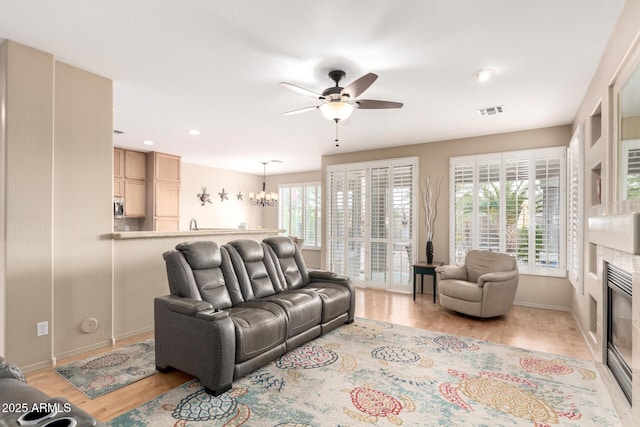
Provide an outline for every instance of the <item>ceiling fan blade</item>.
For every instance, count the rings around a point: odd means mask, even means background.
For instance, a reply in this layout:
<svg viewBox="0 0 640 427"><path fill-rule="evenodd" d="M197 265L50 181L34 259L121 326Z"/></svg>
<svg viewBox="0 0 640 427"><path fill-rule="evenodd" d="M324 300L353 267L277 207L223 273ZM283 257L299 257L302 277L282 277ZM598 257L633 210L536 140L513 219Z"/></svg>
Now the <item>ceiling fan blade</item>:
<svg viewBox="0 0 640 427"><path fill-rule="evenodd" d="M301 113L318 109L320 107L318 106L310 106L312 107L307 107L290 111L281 114L285 115L289 115Z"/></svg>
<svg viewBox="0 0 640 427"><path fill-rule="evenodd" d="M295 92L305 95L313 97L317 99L325 99L325 97L319 93L285 82L280 82L280 85Z"/></svg>
<svg viewBox="0 0 640 427"><path fill-rule="evenodd" d="M348 94L352 100L356 98L373 84L378 77L375 73L368 73L353 82L342 90L340 94Z"/></svg>
<svg viewBox="0 0 640 427"><path fill-rule="evenodd" d="M374 100L368 100L365 99L361 100L357 100L353 103L356 108L363 109L388 109L401 108L403 105L403 103L386 101Z"/></svg>

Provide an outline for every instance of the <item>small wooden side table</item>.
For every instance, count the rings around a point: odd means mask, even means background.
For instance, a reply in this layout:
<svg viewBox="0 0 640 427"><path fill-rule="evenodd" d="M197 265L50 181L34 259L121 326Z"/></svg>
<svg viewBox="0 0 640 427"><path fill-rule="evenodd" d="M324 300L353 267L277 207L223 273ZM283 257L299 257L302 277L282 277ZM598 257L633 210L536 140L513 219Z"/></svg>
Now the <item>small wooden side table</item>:
<svg viewBox="0 0 640 427"><path fill-rule="evenodd" d="M421 261L417 263L412 265L413 269L413 300L415 301L416 296L417 276L419 274L421 278L421 295L424 291L424 276L425 274L429 275L433 277L433 302L436 303L437 279L437 275L435 269L440 266L445 264L442 262L434 262L430 264L425 261Z"/></svg>

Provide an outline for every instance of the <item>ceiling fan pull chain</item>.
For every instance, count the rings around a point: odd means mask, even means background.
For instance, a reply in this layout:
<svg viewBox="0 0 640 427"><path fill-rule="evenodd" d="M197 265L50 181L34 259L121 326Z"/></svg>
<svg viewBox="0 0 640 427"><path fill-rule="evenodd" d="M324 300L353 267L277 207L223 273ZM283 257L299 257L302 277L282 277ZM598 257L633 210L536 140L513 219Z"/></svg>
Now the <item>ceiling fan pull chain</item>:
<svg viewBox="0 0 640 427"><path fill-rule="evenodd" d="M335 121L336 125L336 135L335 139L336 147L339 147L338 129L338 123L339 121L337 120Z"/></svg>

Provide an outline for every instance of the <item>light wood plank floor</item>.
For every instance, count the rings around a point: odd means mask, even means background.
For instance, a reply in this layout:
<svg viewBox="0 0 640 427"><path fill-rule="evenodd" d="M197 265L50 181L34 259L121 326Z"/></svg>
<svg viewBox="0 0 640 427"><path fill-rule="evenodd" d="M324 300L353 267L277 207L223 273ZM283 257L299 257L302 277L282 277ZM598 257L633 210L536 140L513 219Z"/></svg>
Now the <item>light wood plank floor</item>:
<svg viewBox="0 0 640 427"><path fill-rule="evenodd" d="M488 341L585 359L590 359L590 354L571 313L516 306L505 316L494 319L482 320L462 315L443 309L437 304L433 304L431 294L418 295L414 303L412 295L358 288L357 293L356 316L480 339ZM157 374L126 387L92 400L85 396L51 369L47 368L27 374L28 382L51 396L64 397L102 421L107 421L191 379L189 375L176 371L165 374ZM58 361L60 365L81 359L152 337L152 332L120 341L116 346Z"/></svg>

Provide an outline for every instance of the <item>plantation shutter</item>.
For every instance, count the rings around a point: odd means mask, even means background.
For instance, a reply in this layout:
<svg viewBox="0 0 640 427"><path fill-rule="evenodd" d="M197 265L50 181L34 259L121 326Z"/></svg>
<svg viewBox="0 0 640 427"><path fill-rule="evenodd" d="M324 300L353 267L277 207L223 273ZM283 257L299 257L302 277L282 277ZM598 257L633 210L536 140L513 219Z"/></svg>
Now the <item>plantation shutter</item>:
<svg viewBox="0 0 640 427"><path fill-rule="evenodd" d="M347 204L346 203L346 170L335 169L327 172L327 198L328 202L327 207L327 242L325 250L326 252L327 263L332 271L342 275L346 275L345 264L345 256L344 243L346 224L345 217Z"/></svg>
<svg viewBox="0 0 640 427"><path fill-rule="evenodd" d="M583 245L583 172L582 138L581 129L579 128L574 135L567 150L567 186L568 190L567 201L567 267L568 277L578 293L583 293L583 257L582 253Z"/></svg>
<svg viewBox="0 0 640 427"><path fill-rule="evenodd" d="M291 213L290 224L290 229L289 231L290 235L302 238L303 236L303 195L302 186L290 187L290 208Z"/></svg>
<svg viewBox="0 0 640 427"><path fill-rule="evenodd" d="M561 160L565 160L555 157L549 158L536 159L535 191L536 209L534 218L535 226L529 228L530 244L534 243L535 263L536 268L543 267L552 267L556 268L560 266L560 255L562 239L557 239L561 234L561 223L560 210Z"/></svg>
<svg viewBox="0 0 640 427"><path fill-rule="evenodd" d="M365 176L366 170L362 168L348 170L347 175L347 186L348 190L346 199L347 221L347 246L346 275L356 280L365 280L365 247L364 243L365 237L366 205L366 181Z"/></svg>
<svg viewBox="0 0 640 427"><path fill-rule="evenodd" d="M450 247L452 251L450 258L452 263L463 263L467 252L473 248L474 241L473 236L474 188L474 172L475 164L473 159L468 160L464 158L450 164L450 179L452 196L450 210L452 219L451 232Z"/></svg>
<svg viewBox="0 0 640 427"><path fill-rule="evenodd" d="M389 223L389 202L390 170L389 166L375 166L370 169L371 218L370 237L370 252L371 280L375 282L387 282L389 277L388 263L389 249L388 235Z"/></svg>
<svg viewBox="0 0 640 427"><path fill-rule="evenodd" d="M505 207L506 213L505 224L506 230L505 249L505 253L515 257L519 265L525 266L529 264L529 229L531 224L529 198L529 175L530 171L528 158L509 158L505 160Z"/></svg>
<svg viewBox="0 0 640 427"><path fill-rule="evenodd" d="M414 208L414 184L416 180L414 164L401 164L393 167L392 190L391 238L394 246L393 250L392 269L392 281L398 285L409 284L411 280L411 265L413 264L414 254L413 242L414 232L413 217L412 213Z"/></svg>
<svg viewBox="0 0 640 427"><path fill-rule="evenodd" d="M417 159L411 158L332 166L327 167L327 242L327 267L332 270L350 276L355 283L365 283L372 286L408 290L411 278L410 269L415 257L414 252L416 236L413 230L415 213L415 194Z"/></svg>
<svg viewBox="0 0 640 427"><path fill-rule="evenodd" d="M321 212L320 186L316 185L304 186L305 196L305 221L304 246L320 247L319 237L321 232L320 224L321 224L320 218Z"/></svg>
<svg viewBox="0 0 640 427"><path fill-rule="evenodd" d="M478 248L497 252L501 251L500 244L500 231L502 222L500 212L500 160L490 159L488 160L479 160L477 164L478 175L477 182L477 213L478 211L476 231L477 233L476 239Z"/></svg>

